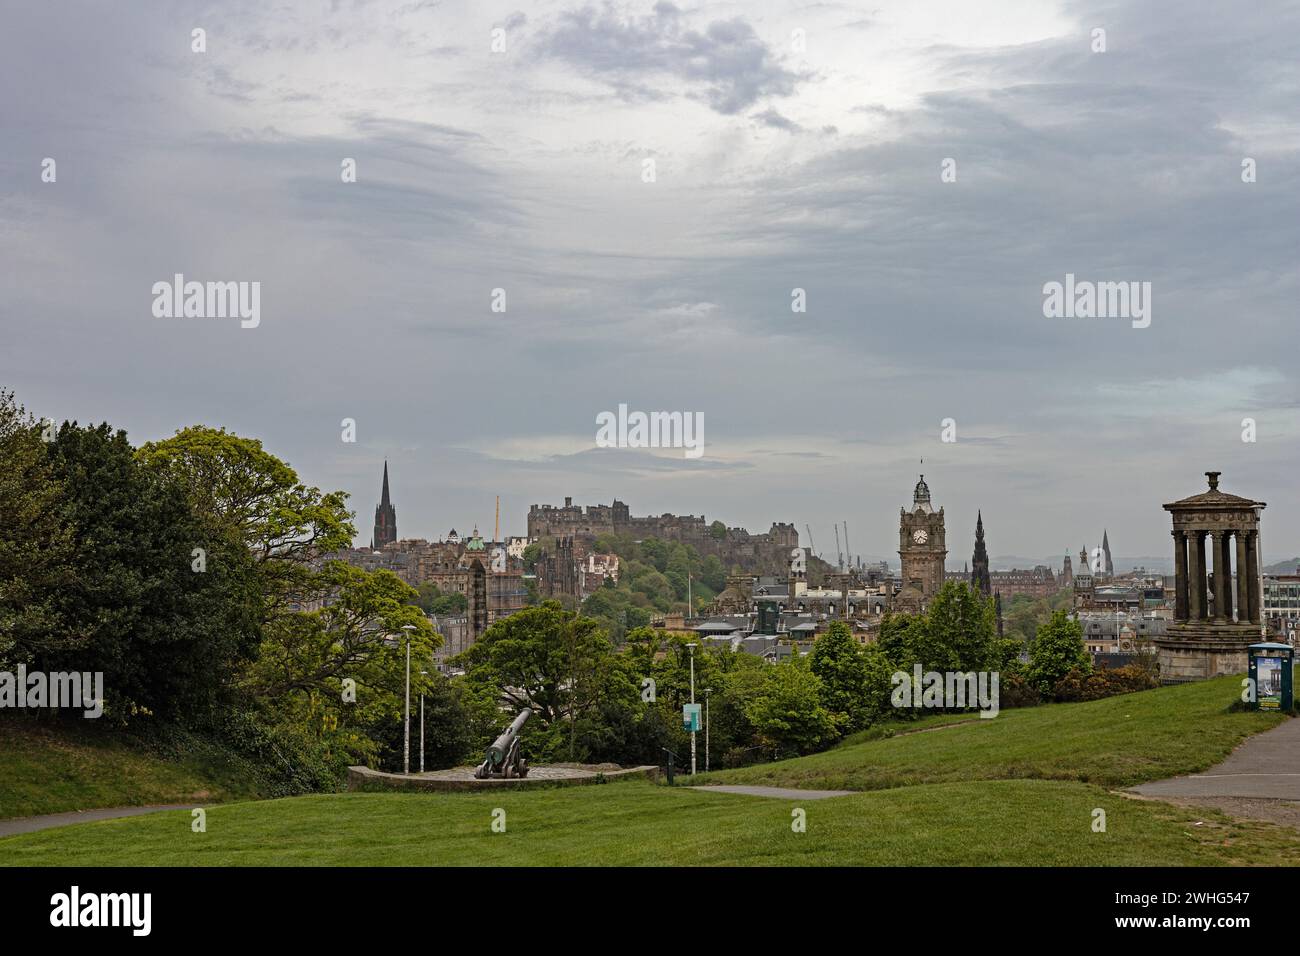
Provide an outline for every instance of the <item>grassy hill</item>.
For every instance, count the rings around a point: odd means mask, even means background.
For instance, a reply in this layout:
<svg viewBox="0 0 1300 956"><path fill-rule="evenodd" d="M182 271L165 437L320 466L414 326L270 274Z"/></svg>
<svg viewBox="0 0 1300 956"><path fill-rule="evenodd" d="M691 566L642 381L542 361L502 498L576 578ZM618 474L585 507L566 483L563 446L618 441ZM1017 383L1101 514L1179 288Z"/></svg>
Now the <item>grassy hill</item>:
<svg viewBox="0 0 1300 956"><path fill-rule="evenodd" d="M1219 760L1243 737L1288 719L1280 715L1228 711L1239 682L1227 679L1092 702L1005 712L996 719L940 726L947 719L925 721L925 732L850 743L813 757L710 775L713 781L858 788L867 791L819 801L760 798L630 781L571 789L447 794L348 793L224 805L208 810L206 833L192 833L187 811L81 825L0 839L0 864L177 865L1209 865L1289 864L1300 857L1300 831L1266 824L1234 821L1216 812L1134 799L1108 788L1205 768ZM496 811L505 811L506 832L494 834L491 825ZM795 809L806 813L806 832L790 828ZM1106 831L1092 831L1097 808L1106 813Z"/></svg>
<svg viewBox="0 0 1300 956"><path fill-rule="evenodd" d="M95 808L193 802L210 803L258 796L244 765L207 747L201 754L168 760L125 737L80 724L39 724L26 719L7 717L0 721L0 819Z"/></svg>
<svg viewBox="0 0 1300 956"><path fill-rule="evenodd" d="M869 790L933 783L999 779L1046 779L1079 781L1117 787L1203 770L1222 760L1243 738L1289 718L1277 713L1226 710L1240 693L1240 677L1227 677L1199 683L1158 689L1079 704L1052 705L1004 711L994 719L966 721L944 729L864 743L848 743L817 755L701 776L700 782L834 789Z"/></svg>

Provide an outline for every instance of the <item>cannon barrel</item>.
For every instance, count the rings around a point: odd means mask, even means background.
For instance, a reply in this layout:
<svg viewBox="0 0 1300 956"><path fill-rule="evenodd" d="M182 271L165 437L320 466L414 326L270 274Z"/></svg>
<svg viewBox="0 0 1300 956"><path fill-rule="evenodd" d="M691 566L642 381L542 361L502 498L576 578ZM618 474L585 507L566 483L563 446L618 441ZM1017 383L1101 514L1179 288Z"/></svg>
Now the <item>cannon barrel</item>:
<svg viewBox="0 0 1300 956"><path fill-rule="evenodd" d="M488 758L494 766L502 763L506 758L512 744L518 736L524 725L531 715L531 708L524 708L516 717L507 729L500 734L488 749Z"/></svg>

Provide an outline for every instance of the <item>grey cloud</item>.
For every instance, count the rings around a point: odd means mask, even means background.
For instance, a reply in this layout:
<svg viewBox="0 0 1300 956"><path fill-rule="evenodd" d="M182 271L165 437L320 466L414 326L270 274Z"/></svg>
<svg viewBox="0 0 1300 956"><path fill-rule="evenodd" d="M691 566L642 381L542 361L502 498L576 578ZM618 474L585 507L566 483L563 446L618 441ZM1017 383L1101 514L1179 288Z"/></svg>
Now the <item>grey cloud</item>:
<svg viewBox="0 0 1300 956"><path fill-rule="evenodd" d="M702 99L711 109L723 114L734 114L769 96L791 96L802 77L784 68L747 22L740 18L709 23L702 31L686 27L684 13L673 4L660 0L649 15L624 17L612 4L562 13L553 27L539 40L541 55L561 60L590 76L601 79L629 99L659 98L672 93L655 85L666 80L684 84L690 96Z"/></svg>

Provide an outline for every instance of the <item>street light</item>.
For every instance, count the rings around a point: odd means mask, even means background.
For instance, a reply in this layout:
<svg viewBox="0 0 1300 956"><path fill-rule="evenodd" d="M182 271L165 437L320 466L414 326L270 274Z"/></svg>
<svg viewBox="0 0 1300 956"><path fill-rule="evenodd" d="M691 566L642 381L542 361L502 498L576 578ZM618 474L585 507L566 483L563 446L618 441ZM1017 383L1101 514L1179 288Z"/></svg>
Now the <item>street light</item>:
<svg viewBox="0 0 1300 956"><path fill-rule="evenodd" d="M706 770L706 774L710 769L710 758L709 713L709 701L712 688L705 687L704 691L706 695L705 720L706 740L706 752L705 756Z"/></svg>
<svg viewBox="0 0 1300 956"><path fill-rule="evenodd" d="M410 652L411 632L417 629L409 623L401 628L406 634L406 661L404 739L404 773L409 775L410 763L410 663Z"/></svg>
<svg viewBox="0 0 1300 956"><path fill-rule="evenodd" d="M425 771L425 745L424 722L424 694L422 690L420 697L420 772L422 775ZM421 675L427 677L429 673L427 670L421 670Z"/></svg>
<svg viewBox="0 0 1300 956"><path fill-rule="evenodd" d="M686 644L689 651L690 661L690 704L695 705L695 684L694 661L694 650L697 644L693 642ZM692 720L691 741L691 775L694 776L696 772L696 731L694 728L694 723Z"/></svg>

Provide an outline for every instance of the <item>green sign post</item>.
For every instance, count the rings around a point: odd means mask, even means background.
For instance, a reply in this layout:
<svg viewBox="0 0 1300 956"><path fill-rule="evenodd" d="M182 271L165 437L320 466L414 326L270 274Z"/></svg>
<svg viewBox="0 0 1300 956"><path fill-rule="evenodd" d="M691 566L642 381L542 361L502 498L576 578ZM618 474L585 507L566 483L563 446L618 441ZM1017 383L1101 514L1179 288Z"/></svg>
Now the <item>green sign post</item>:
<svg viewBox="0 0 1300 956"><path fill-rule="evenodd" d="M1290 711L1293 705L1293 649L1290 645L1270 642L1249 645L1249 677L1255 692L1251 709Z"/></svg>

